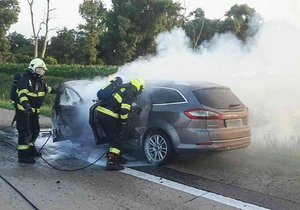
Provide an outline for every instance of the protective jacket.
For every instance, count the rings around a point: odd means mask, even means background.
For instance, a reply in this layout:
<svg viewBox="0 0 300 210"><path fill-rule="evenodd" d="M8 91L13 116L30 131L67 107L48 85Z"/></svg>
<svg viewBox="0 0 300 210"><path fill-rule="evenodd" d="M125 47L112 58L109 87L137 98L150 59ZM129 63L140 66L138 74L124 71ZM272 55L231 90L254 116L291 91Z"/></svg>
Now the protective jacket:
<svg viewBox="0 0 300 210"><path fill-rule="evenodd" d="M45 97L47 93L55 93L54 88L53 90L50 86L46 85L42 79L36 76L31 72L28 69L25 74L19 80L17 86L17 104L16 108L19 110L24 111L29 105L32 109L32 112L36 113L40 113L40 108L42 105L44 101L44 97Z"/></svg>
<svg viewBox="0 0 300 210"><path fill-rule="evenodd" d="M130 112L132 107L132 103L137 100L137 92L135 88L130 84L125 84L116 90L116 92L107 100L102 102L101 105L96 108L97 110L98 111L116 119L120 119L122 123L126 123L128 121L129 115Z"/></svg>

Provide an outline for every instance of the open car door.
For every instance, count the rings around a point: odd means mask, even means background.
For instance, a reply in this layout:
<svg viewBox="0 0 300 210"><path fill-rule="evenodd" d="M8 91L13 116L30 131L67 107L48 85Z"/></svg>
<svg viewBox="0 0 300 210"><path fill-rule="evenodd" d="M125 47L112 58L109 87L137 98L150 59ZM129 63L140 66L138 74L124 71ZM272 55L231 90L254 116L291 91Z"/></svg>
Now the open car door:
<svg viewBox="0 0 300 210"><path fill-rule="evenodd" d="M92 106L91 107L89 111L89 123L92 129L92 130L94 137L95 143L96 145L103 144L109 142L109 140L104 131L101 125L101 123L96 124L97 119L96 118L96 114L97 110L96 109L100 104L101 106L101 102L97 102Z"/></svg>
<svg viewBox="0 0 300 210"><path fill-rule="evenodd" d="M84 102L84 101L77 91L71 87L65 84L61 84L58 88L54 104L52 110L52 126L53 140L54 142L76 138L80 136L83 128L82 123L82 118L80 115L80 107Z"/></svg>

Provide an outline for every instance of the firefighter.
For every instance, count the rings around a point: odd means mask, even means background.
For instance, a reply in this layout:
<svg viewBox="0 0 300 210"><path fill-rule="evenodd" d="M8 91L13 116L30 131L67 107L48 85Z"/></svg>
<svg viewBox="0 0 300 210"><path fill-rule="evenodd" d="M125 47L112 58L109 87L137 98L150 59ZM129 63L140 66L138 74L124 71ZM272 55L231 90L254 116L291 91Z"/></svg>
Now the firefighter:
<svg viewBox="0 0 300 210"><path fill-rule="evenodd" d="M44 98L47 93L55 93L54 89L44 83L43 79L45 73L47 69L45 64L43 60L38 58L34 58L30 63L28 68L23 75L17 82L17 90L16 113L16 127L18 131L18 163L27 163L31 164L35 163L34 157L39 157L41 154L36 151L35 142L38 136L40 131L39 118L40 108L44 102Z"/></svg>
<svg viewBox="0 0 300 210"><path fill-rule="evenodd" d="M132 107L132 103L136 101L137 96L141 94L145 86L144 79L138 78L124 84L118 88L116 90L109 99L102 102L96 109L96 124L101 125L108 139L110 146L108 151L107 156L106 170L112 171L116 170L120 170L124 169L120 162L120 155L124 136L121 135L127 127L128 122Z"/></svg>
<svg viewBox="0 0 300 210"><path fill-rule="evenodd" d="M90 109L90 117L89 122L93 132L96 144L103 144L108 142L108 140L104 132L100 122L98 122L97 113L98 112L96 109L98 106L106 102L112 95L123 83L123 81L121 77L115 77L115 78L109 81L109 83L102 88L97 92L97 100L92 101L96 102Z"/></svg>

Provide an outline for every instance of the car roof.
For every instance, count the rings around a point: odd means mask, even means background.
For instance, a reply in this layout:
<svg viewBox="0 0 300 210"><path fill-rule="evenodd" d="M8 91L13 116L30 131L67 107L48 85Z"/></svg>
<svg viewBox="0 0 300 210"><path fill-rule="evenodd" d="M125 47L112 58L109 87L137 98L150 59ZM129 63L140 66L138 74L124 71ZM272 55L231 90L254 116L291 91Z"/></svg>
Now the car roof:
<svg viewBox="0 0 300 210"><path fill-rule="evenodd" d="M147 90L147 87L153 88L158 87L162 87L178 89L189 89L193 91L195 90L204 89L229 89L228 87L214 83L210 82L200 81L189 81L179 80L175 81L165 80L147 80L146 79L145 84ZM76 89L80 87L84 87L91 84L91 80L71 80L73 81L68 81L63 83Z"/></svg>
<svg viewBox="0 0 300 210"><path fill-rule="evenodd" d="M229 89L228 87L214 83L202 81L183 81L177 80L179 81L160 80L149 80L151 81L146 81L146 88L147 86L152 87L161 87L178 88L190 88L191 90L208 89Z"/></svg>

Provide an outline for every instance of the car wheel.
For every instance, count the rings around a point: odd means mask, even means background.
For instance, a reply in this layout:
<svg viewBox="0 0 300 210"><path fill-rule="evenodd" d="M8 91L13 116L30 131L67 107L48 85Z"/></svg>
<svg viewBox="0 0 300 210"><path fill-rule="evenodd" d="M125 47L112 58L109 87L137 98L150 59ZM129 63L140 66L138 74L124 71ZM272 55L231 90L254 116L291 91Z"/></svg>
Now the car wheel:
<svg viewBox="0 0 300 210"><path fill-rule="evenodd" d="M174 157L174 151L173 146L168 136L162 132L160 131L151 131L146 137L143 146L145 156L148 161L152 164L157 166L162 165L164 165L170 162Z"/></svg>

